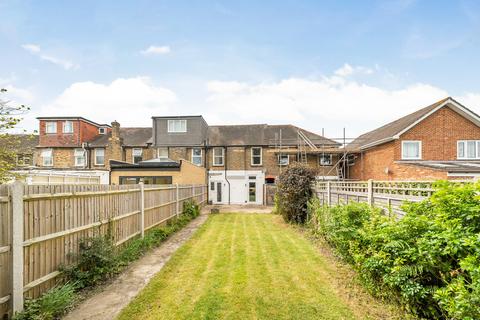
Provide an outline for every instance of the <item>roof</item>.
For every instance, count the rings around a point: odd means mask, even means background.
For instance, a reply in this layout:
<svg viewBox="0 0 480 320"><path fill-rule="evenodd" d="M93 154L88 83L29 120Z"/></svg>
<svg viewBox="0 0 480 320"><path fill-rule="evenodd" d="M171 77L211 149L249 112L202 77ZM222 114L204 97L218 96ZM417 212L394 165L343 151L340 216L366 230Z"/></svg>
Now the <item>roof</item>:
<svg viewBox="0 0 480 320"><path fill-rule="evenodd" d="M349 144L349 146L364 149L385 143L399 138L400 135L407 131L433 113L443 107L448 106L457 112L469 119L473 122L480 126L480 116L476 114L450 97L448 97L433 104L416 111L376 129L359 136Z"/></svg>
<svg viewBox="0 0 480 320"><path fill-rule="evenodd" d="M298 141L298 130L302 131L315 145L334 146L339 146L337 142L292 125L277 125L255 124L249 125L232 125L208 126L208 142L210 146L238 146L261 145L274 145L279 142L280 131L283 145L297 145Z"/></svg>
<svg viewBox="0 0 480 320"><path fill-rule="evenodd" d="M120 129L120 137L123 141L123 146L130 147L140 147L147 146L148 143L150 143L152 136L152 127L140 128L132 128L124 127ZM107 134L100 135L95 139L89 143L89 147L106 147L108 144L108 140L111 136L111 132Z"/></svg>
<svg viewBox="0 0 480 320"><path fill-rule="evenodd" d="M90 120L83 117L77 116L51 116L49 117L37 117L38 120L81 120L99 127L110 127L111 129L111 126L107 124L100 124Z"/></svg>
<svg viewBox="0 0 480 320"><path fill-rule="evenodd" d="M14 148L17 153L33 153L35 149L39 142L39 136L35 134L7 134L5 135L0 135L0 146L10 148Z"/></svg>
<svg viewBox="0 0 480 320"><path fill-rule="evenodd" d="M398 164L411 165L432 169L436 170L459 173L465 173L480 172L480 161L424 161L418 160L420 161L397 161Z"/></svg>
<svg viewBox="0 0 480 320"><path fill-rule="evenodd" d="M121 161L113 160L110 161L110 165L111 169L129 170L134 169L141 170L146 169L150 170L154 169L171 170L178 170L181 166L181 161L179 162L169 159L162 159L156 158L158 159L152 159L145 161L141 161L135 164Z"/></svg>

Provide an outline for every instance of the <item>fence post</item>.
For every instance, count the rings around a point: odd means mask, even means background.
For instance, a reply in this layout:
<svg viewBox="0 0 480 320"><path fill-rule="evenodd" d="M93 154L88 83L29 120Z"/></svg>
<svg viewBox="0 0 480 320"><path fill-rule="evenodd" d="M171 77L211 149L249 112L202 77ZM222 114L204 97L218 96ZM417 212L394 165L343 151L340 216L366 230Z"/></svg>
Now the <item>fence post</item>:
<svg viewBox="0 0 480 320"><path fill-rule="evenodd" d="M196 185L192 184L192 193L191 200L196 201L195 196L195 186Z"/></svg>
<svg viewBox="0 0 480 320"><path fill-rule="evenodd" d="M180 207L179 190L179 186L180 185L176 184L176 215L178 219L180 212Z"/></svg>
<svg viewBox="0 0 480 320"><path fill-rule="evenodd" d="M373 180L371 179L369 179L367 185L367 201L370 206L373 206L374 204L373 187Z"/></svg>
<svg viewBox="0 0 480 320"><path fill-rule="evenodd" d="M327 181L326 192L327 190L327 206L330 206L331 204L331 182L329 181Z"/></svg>
<svg viewBox="0 0 480 320"><path fill-rule="evenodd" d="M140 225L141 237L144 238L145 226L145 201L144 182L142 181L141 180L139 184L140 188Z"/></svg>
<svg viewBox="0 0 480 320"><path fill-rule="evenodd" d="M23 199L24 191L24 187L23 183L19 181L15 181L11 187L12 222L12 310L14 314L23 310L24 301L23 290L24 281L23 277L24 255L23 251L24 231L23 227L24 217Z"/></svg>

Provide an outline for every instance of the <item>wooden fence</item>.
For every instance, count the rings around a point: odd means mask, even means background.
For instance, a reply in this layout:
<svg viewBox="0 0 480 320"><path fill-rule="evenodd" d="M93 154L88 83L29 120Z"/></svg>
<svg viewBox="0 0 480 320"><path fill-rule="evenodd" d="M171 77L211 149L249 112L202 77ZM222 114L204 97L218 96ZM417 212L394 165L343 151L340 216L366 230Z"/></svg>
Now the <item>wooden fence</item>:
<svg viewBox="0 0 480 320"><path fill-rule="evenodd" d="M22 310L24 297L35 298L57 284L60 265L74 262L71 253L78 253L80 239L96 235L111 232L115 242L118 246L137 236L143 236L145 231L166 222L180 214L185 201L195 200L197 204L204 205L207 200L207 190L205 185L122 185L118 186L104 185L86 185L30 186L17 182L8 186L0 186L0 319L5 314Z"/></svg>
<svg viewBox="0 0 480 320"><path fill-rule="evenodd" d="M317 182L315 186L316 193L321 203L328 205L333 205L352 202L365 202L385 209L400 216L404 214L400 208L404 201L419 202L431 196L435 190L432 185L433 181L376 181L371 180L362 182L344 181L339 181Z"/></svg>

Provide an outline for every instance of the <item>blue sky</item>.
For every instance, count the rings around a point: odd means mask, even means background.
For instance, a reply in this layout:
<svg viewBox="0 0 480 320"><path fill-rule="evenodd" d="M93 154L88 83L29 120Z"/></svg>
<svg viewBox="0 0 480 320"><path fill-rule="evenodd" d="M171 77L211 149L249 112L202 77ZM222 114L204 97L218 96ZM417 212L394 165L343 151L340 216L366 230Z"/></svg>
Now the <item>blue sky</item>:
<svg viewBox="0 0 480 320"><path fill-rule="evenodd" d="M81 115L100 122L120 121L124 126L149 126L151 115L174 114L204 114L209 123L293 123L315 131L326 128L327 135L338 136L344 126L352 136L449 95L454 96L473 110L480 111L480 62L480 1L426 1L416 0L371 1L11 1L0 0L0 86L10 89L8 99L31 105L32 110L21 127L30 130L35 128L34 117L50 115Z"/></svg>

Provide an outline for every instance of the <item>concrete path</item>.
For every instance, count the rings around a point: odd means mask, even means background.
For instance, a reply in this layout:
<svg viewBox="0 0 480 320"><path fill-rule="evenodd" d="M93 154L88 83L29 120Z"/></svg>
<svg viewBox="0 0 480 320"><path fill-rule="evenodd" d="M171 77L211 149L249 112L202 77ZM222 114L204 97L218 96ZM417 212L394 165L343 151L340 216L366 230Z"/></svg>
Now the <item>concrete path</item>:
<svg viewBox="0 0 480 320"><path fill-rule="evenodd" d="M64 319L71 320L87 319L104 320L114 319L119 313L148 283L153 276L160 271L176 250L186 242L193 234L206 220L208 216L206 214L202 214L181 230L176 233L164 243L131 265L116 279L111 284L106 286L103 291L91 297L84 301L71 312L64 317ZM207 208L203 208L205 213Z"/></svg>

